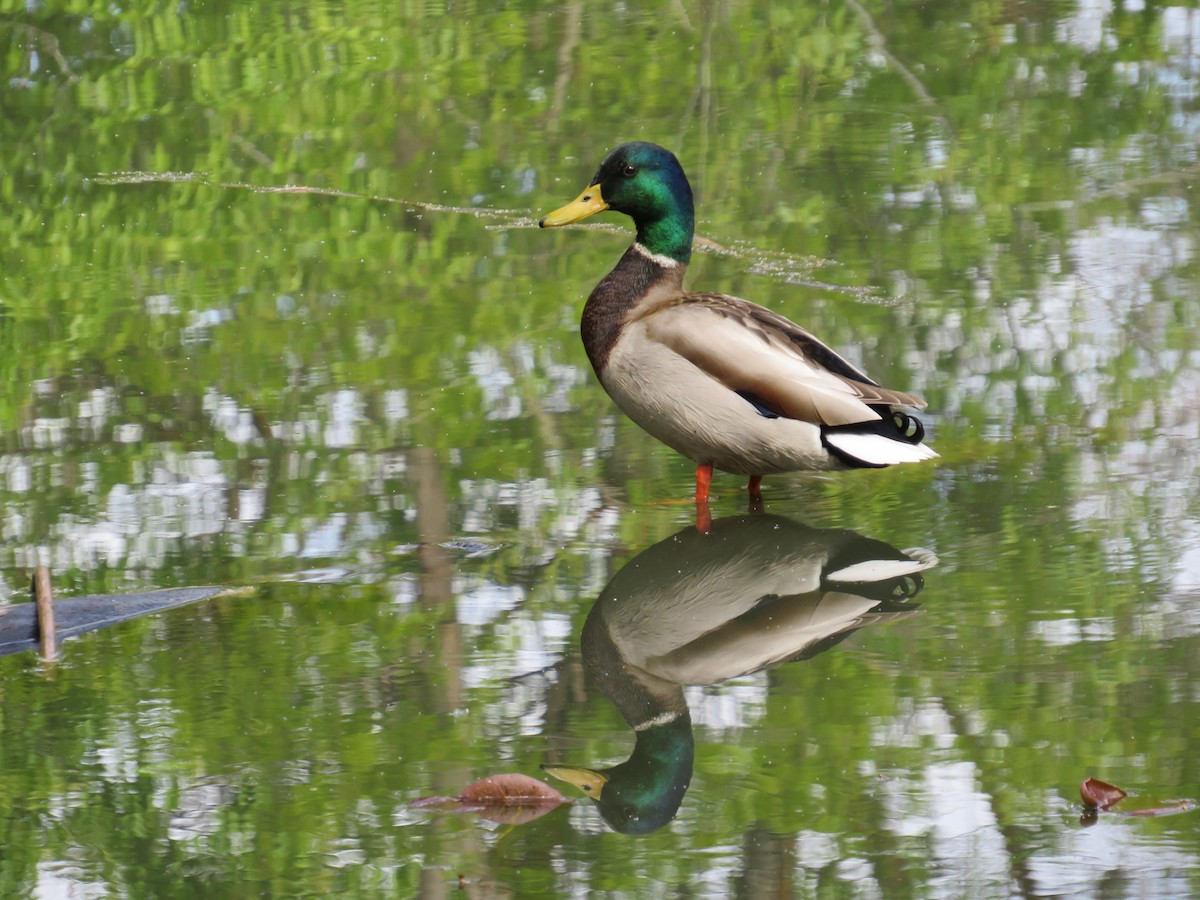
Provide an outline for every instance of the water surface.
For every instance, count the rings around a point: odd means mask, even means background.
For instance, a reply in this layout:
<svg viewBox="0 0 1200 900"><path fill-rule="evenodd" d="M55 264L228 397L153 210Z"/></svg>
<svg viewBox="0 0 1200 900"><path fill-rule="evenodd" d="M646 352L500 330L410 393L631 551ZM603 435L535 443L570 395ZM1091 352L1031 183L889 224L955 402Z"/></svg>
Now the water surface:
<svg viewBox="0 0 1200 900"><path fill-rule="evenodd" d="M595 6L567 3L187 7L6 4L0 12L0 376L0 580L9 603L25 601L31 568L47 564L61 597L211 584L254 588L69 639L52 665L29 653L0 657L0 890L5 896L492 895L1183 896L1200 890L1200 815L1100 818L1082 827L1077 785L1091 775L1128 789L1130 810L1199 798L1200 525L1196 151L1199 13L1189 7L1134 3L896 5L721 3ZM750 297L802 322L885 384L923 396L937 464L895 470L768 478L765 503L777 537L750 537L752 572L729 579L760 613L785 594L754 579L777 566L806 598L863 596L822 578L825 541L928 551L938 563L867 614L885 617L758 669L678 684L687 713L693 770L672 814L639 835L621 833L584 797L518 827L410 805L500 771L543 777L542 763L613 767L635 754L635 730L596 673L584 626L609 585L634 585L639 567L693 538L690 466L615 411L589 370L576 333L582 300L630 240L626 223L538 232L535 218L574 197L612 145L650 139L675 149L694 183L700 236L689 284ZM719 475L713 511L722 527L745 520L743 484ZM642 608L646 628L676 634L666 601ZM749 645L771 630L751 615Z"/></svg>

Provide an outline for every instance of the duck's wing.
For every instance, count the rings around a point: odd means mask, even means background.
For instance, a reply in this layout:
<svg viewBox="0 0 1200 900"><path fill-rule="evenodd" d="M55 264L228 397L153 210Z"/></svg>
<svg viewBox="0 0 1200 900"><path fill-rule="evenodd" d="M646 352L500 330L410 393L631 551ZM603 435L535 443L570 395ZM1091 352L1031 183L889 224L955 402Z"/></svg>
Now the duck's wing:
<svg viewBox="0 0 1200 900"><path fill-rule="evenodd" d="M635 318L627 324L640 321L650 338L668 348L759 408L760 412L831 426L870 422L882 417L872 406L925 407L919 398L883 387L803 328L764 307L726 294L686 293Z"/></svg>

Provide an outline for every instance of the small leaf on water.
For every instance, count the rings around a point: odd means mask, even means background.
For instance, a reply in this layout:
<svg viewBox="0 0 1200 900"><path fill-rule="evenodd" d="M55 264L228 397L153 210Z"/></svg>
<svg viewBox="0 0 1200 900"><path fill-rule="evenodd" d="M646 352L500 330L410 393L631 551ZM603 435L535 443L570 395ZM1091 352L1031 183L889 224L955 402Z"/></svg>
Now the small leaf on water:
<svg viewBox="0 0 1200 900"><path fill-rule="evenodd" d="M1088 778L1081 783L1080 792L1084 806L1106 810L1127 796L1126 792L1119 788L1095 778Z"/></svg>
<svg viewBox="0 0 1200 900"><path fill-rule="evenodd" d="M522 774L501 774L487 777L473 783L463 790L459 797L460 800L480 805L501 806L557 805L565 802L564 796L548 784Z"/></svg>
<svg viewBox="0 0 1200 900"><path fill-rule="evenodd" d="M429 808L447 811L470 812L489 820L508 825L520 825L542 816L568 801L561 793L541 781L521 774L503 774L484 778L470 785L457 797L433 796L411 801L411 805L418 808Z"/></svg>

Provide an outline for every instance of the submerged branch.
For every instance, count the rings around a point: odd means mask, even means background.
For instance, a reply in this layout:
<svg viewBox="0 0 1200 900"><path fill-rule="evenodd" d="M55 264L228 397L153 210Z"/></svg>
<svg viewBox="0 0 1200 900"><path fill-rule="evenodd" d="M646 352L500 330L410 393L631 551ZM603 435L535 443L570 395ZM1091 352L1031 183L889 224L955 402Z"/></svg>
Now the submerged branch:
<svg viewBox="0 0 1200 900"><path fill-rule="evenodd" d="M847 0L847 4L854 10L862 22L872 46L887 60L889 64L909 86L921 104L934 109L936 118L945 130L947 135L953 137L955 133L954 129L948 118L942 111L938 102L912 70L908 67L888 49L886 38L876 24L869 11L857 0Z"/></svg>
<svg viewBox="0 0 1200 900"><path fill-rule="evenodd" d="M380 195L301 185L256 185L248 183L213 180L204 172L172 172L129 171L96 174L90 181L100 185L177 184L197 184L220 189L241 190L265 194L304 194L400 205L411 209L429 212L471 215L476 218L501 220L497 224L485 226L492 229L538 228L538 218L529 210L458 206ZM861 300L874 301L878 295L874 289L836 284L812 279L809 274L816 269L831 265L829 260L774 251L765 251L749 245L729 246L696 234L693 245L696 251L728 256L748 263L746 271L793 284L853 295ZM627 235L629 230L613 224L589 223L573 227Z"/></svg>
<svg viewBox="0 0 1200 900"><path fill-rule="evenodd" d="M9 20L0 20L0 25L5 25L24 32L30 38L37 41L43 51L53 59L68 83L78 82L80 77L72 71L69 63L61 51L59 39L53 34L34 26Z"/></svg>

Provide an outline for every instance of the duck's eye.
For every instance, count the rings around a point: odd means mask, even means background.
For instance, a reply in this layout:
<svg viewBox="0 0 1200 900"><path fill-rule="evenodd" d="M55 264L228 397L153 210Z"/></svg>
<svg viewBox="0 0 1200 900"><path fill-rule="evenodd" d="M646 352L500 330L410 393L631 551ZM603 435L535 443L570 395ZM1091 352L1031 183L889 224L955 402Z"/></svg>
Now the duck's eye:
<svg viewBox="0 0 1200 900"><path fill-rule="evenodd" d="M621 173L624 177L631 178L635 176L638 172L638 167L631 164L626 164L622 169Z"/></svg>

